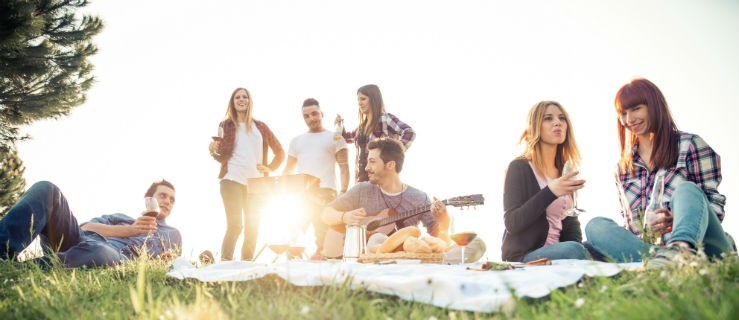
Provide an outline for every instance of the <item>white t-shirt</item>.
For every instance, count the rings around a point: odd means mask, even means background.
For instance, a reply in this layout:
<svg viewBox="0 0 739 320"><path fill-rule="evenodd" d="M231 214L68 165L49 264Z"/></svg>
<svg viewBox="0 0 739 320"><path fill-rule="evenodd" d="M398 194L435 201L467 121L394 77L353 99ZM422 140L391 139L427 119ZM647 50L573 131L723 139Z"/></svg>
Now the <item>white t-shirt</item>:
<svg viewBox="0 0 739 320"><path fill-rule="evenodd" d="M308 174L320 178L320 188L328 188L336 190L336 182L335 167L336 163L335 154L340 150L348 147L344 139L334 140L334 132L327 130L317 133L307 132L296 137L291 140L288 151L288 155L297 159L297 172L303 174Z"/></svg>
<svg viewBox="0 0 739 320"><path fill-rule="evenodd" d="M254 178L262 176L256 166L261 162L262 156L263 139L260 132L254 123L252 123L252 129L250 133L246 132L244 123L239 123L236 133L234 150L232 156L229 160L227 166L228 170L224 178L247 186L247 178Z"/></svg>

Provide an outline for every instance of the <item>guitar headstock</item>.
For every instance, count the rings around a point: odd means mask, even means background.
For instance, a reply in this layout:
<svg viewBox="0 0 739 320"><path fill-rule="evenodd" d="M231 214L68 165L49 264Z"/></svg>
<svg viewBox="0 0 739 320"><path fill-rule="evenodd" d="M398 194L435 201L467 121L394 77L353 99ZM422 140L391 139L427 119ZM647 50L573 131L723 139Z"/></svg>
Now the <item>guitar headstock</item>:
<svg viewBox="0 0 739 320"><path fill-rule="evenodd" d="M445 205L449 206L460 207L467 207L480 205L484 205L484 198L482 194L476 194L472 195L469 195L450 198L442 201Z"/></svg>

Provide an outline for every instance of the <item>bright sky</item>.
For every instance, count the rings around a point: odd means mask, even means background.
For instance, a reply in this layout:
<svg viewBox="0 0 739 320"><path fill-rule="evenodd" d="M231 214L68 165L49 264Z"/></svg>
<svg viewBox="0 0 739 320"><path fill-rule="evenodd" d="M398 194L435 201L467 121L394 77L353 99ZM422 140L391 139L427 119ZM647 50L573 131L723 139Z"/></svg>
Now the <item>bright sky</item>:
<svg viewBox="0 0 739 320"><path fill-rule="evenodd" d="M343 114L350 129L357 125L356 89L367 83L379 84L388 110L413 127L418 137L408 152L402 180L440 198L479 193L486 197L486 205L474 211L451 210L458 230L475 230L487 241L490 259L499 259L502 230L502 189L506 165L521 151L517 145L529 108L539 100L558 100L569 112L584 161L581 175L588 181L578 201L588 211L581 219L583 227L591 217L600 215L620 219L612 175L618 153L613 97L620 86L635 77L645 77L656 83L664 92L679 128L702 136L722 157L724 181L718 189L728 197L723 227L739 238L739 220L736 202L739 197L739 148L734 131L739 103L739 4L735 1L622 0L605 2L577 1L153 1L95 1L88 10L104 19L107 28L94 40L101 50L94 58L96 80L86 103L61 120L37 122L23 130L34 138L18 147L25 163L27 184L50 179L62 188L80 222L102 214L121 212L134 216L143 210L143 193L151 181L165 177L177 186L177 203L168 222L182 230L186 255L208 249L218 252L226 225L217 177L219 165L209 157L207 147L234 88L245 86L253 94L255 118L266 121L286 148L292 138L306 130L300 114L301 101L309 96L319 99L325 113L327 128L337 113Z"/></svg>

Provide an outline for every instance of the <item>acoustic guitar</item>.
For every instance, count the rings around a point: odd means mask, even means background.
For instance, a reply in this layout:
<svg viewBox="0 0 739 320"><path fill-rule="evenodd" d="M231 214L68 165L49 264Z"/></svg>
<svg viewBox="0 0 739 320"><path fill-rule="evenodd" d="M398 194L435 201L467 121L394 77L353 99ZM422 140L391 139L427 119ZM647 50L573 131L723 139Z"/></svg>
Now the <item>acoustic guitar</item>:
<svg viewBox="0 0 739 320"><path fill-rule="evenodd" d="M371 234L378 233L390 234L396 228L396 222L402 221L421 214L430 211L432 204L428 204L406 211L397 214L393 208L387 208L367 217L361 224L366 226L368 239ZM342 224L330 225L324 241L324 250L323 255L329 257L336 257L342 255L344 240L344 234L346 230L346 225ZM480 205L484 205L484 198L482 194L473 194L475 195L460 196L447 199L440 201L447 206L462 207L467 207ZM440 229L445 229L449 226L440 225Z"/></svg>

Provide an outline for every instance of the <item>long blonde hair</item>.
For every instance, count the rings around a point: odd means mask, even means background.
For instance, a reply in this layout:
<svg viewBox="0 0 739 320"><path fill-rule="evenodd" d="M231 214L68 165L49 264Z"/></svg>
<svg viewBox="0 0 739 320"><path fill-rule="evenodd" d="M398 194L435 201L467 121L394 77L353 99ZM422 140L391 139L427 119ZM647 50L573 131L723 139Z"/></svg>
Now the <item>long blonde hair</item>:
<svg viewBox="0 0 739 320"><path fill-rule="evenodd" d="M246 114L246 131L251 132L253 119L252 115L253 105L253 100L251 95L249 91L245 88L236 88L232 93L228 105L224 121L229 120L233 123L236 128L238 128L238 114L235 108L234 98L237 93L242 90L246 92L248 99L248 104Z"/></svg>
<svg viewBox="0 0 739 320"><path fill-rule="evenodd" d="M551 105L558 107L565 117L567 125L566 133L564 142L557 146L554 164L561 174L563 168L566 161L570 160L575 166L579 166L581 158L574 136L574 130L567 112L557 101L541 101L534 105L530 110L528 114L528 126L520 138L519 143L525 142L525 149L521 156L531 161L535 169L539 175L544 175L545 169L544 160L541 155L541 128L547 107Z"/></svg>

